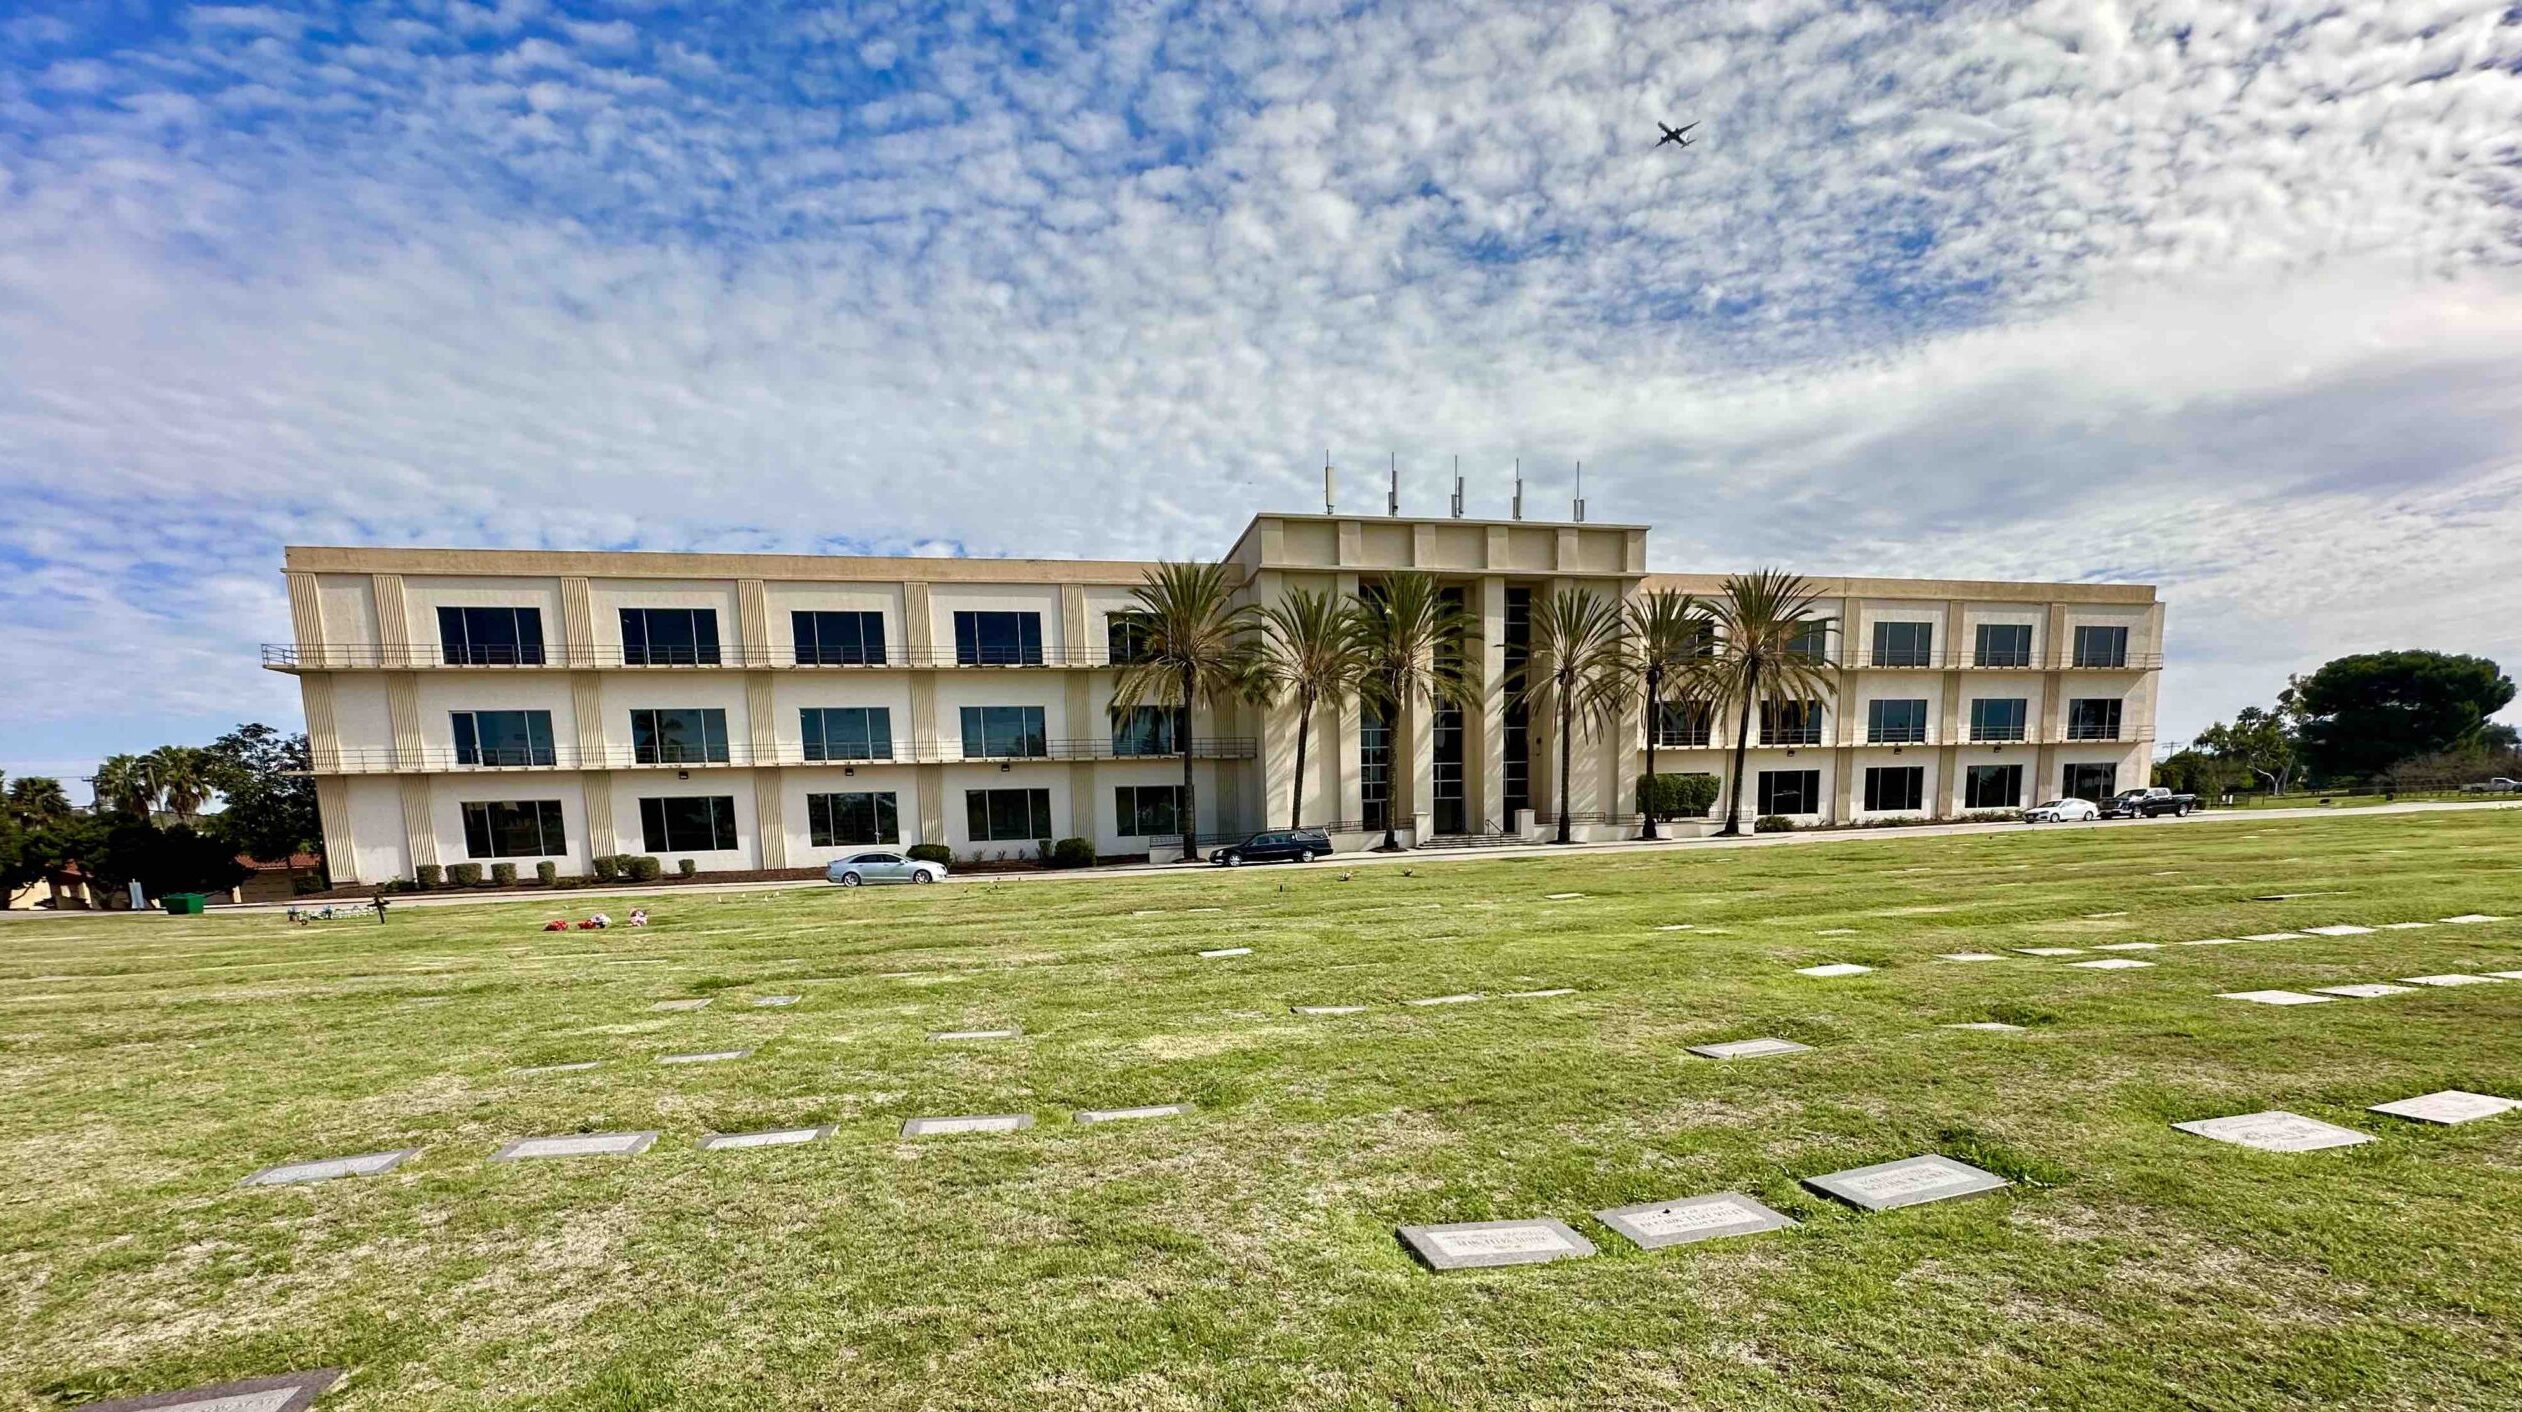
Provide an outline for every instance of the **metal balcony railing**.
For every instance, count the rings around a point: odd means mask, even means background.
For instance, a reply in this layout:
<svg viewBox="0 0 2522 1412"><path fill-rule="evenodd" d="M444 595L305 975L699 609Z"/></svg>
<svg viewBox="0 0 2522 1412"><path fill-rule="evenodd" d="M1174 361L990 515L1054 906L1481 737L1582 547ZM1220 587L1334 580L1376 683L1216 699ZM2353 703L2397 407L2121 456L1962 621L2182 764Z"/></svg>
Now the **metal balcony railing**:
<svg viewBox="0 0 2522 1412"><path fill-rule="evenodd" d="M1132 664L1128 654L1117 657L1104 646L1044 647L1037 649L958 649L952 646L915 648L895 644L863 649L760 647L726 644L715 647L655 647L628 650L612 644L558 644L518 647L448 647L430 642L407 645L266 643L261 646L261 665L275 670L576 669L674 669L715 668L820 670L919 667L1114 667Z"/></svg>
<svg viewBox="0 0 2522 1412"><path fill-rule="evenodd" d="M2159 670L2163 660L2160 653L2066 654L2060 660L2041 654L1990 654L1983 656L1970 649L1948 650L1926 653L1904 652L1877 654L1869 649L1857 652L1843 665L1857 670L1980 670L2003 671L2097 670Z"/></svg>
<svg viewBox="0 0 2522 1412"><path fill-rule="evenodd" d="M1151 753L1117 748L1108 737L1040 740L1040 750L1006 754L966 754L959 740L895 741L890 753L856 756L825 752L810 754L799 745L784 743L763 751L735 741L724 747L690 747L662 750L616 745L588 752L570 744L524 751L463 751L434 746L411 750L382 747L317 748L311 754L309 774L486 773L557 770L693 770L774 766L854 767L899 764L1009 764L1036 761L1181 760L1180 752ZM1254 738L1237 736L1197 737L1191 753L1195 760L1252 759L1258 748Z"/></svg>

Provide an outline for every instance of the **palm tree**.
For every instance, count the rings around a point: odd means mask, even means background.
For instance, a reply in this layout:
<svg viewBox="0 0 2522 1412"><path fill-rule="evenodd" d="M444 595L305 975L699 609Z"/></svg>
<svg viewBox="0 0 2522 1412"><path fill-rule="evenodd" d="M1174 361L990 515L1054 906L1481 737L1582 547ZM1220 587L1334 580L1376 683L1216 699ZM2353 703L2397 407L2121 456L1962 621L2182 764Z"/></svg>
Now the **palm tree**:
<svg viewBox="0 0 2522 1412"><path fill-rule="evenodd" d="M9 812L21 821L31 824L57 819L70 813L69 799L58 779L40 776L26 776L10 781L7 788L6 801Z"/></svg>
<svg viewBox="0 0 2522 1412"><path fill-rule="evenodd" d="M1781 570L1766 568L1726 579L1722 596L1712 606L1712 616L1721 634L1709 679L1716 692L1735 706L1737 731L1732 755L1726 820L1719 835L1739 836L1741 796L1746 766L1750 721L1764 693L1786 700L1815 700L1833 690L1825 657L1801 647L1808 631L1831 620L1815 613L1821 597L1805 579Z"/></svg>
<svg viewBox="0 0 2522 1412"><path fill-rule="evenodd" d="M1479 704L1480 683L1464 647L1479 637L1479 621L1424 572L1404 571L1388 575L1361 599L1354 610L1362 662L1359 692L1364 705L1396 723L1402 709L1416 702L1473 709ZM1387 793L1384 851L1399 850L1393 801Z"/></svg>
<svg viewBox="0 0 2522 1412"><path fill-rule="evenodd" d="M103 760L91 782L96 800L108 809L147 818L154 812L160 791L151 778L141 756L124 753L109 756Z"/></svg>
<svg viewBox="0 0 2522 1412"><path fill-rule="evenodd" d="M1179 819L1186 861L1198 861L1193 753L1192 715L1198 702L1220 703L1246 689L1251 662L1247 639L1255 612L1251 605L1231 602L1239 587L1224 564L1161 563L1146 571L1145 581L1131 591L1136 604L1121 615L1134 632L1140 647L1133 659L1122 666L1114 687L1113 708L1125 712L1145 703L1179 707L1175 743L1183 761Z"/></svg>
<svg viewBox="0 0 2522 1412"><path fill-rule="evenodd" d="M1358 690L1365 667L1358 613L1331 594L1298 589L1260 610L1261 641L1253 672L1256 699L1265 703L1292 696L1298 714L1289 828L1300 829L1311 721L1319 706L1340 707Z"/></svg>
<svg viewBox="0 0 2522 1412"><path fill-rule="evenodd" d="M1557 775L1558 815L1556 843L1571 842L1570 796L1573 737L1581 727L1589 736L1616 720L1627 699L1631 663L1622 630L1622 613L1613 600L1575 589L1562 589L1537 600L1532 606L1524 696L1531 709L1556 718L1559 760Z"/></svg>
<svg viewBox="0 0 2522 1412"><path fill-rule="evenodd" d="M1643 838L1658 838L1656 813L1652 806L1656 748L1661 712L1669 688L1682 701L1698 700L1705 694L1704 678L1712 660L1713 625L1691 594L1671 589L1657 589L1629 603L1625 617L1632 644L1631 672L1642 685L1646 719L1645 770L1647 797L1641 809L1645 816Z"/></svg>
<svg viewBox="0 0 2522 1412"><path fill-rule="evenodd" d="M202 806L216 792L210 780L215 764L210 752L200 747L168 745L159 747L141 757L141 766L154 792L179 819L188 821L195 817Z"/></svg>

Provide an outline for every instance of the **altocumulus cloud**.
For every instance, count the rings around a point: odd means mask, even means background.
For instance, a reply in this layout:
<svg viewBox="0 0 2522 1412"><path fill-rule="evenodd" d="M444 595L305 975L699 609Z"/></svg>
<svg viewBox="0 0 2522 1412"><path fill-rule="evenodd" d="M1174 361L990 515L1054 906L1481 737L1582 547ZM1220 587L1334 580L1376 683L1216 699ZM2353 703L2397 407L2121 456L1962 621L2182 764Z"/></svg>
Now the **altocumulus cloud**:
<svg viewBox="0 0 2522 1412"><path fill-rule="evenodd" d="M276 547L288 541L1138 556L1214 552L1253 509L1307 506L1324 447L1349 464L1352 503L1397 450L1410 505L1436 507L1458 453L1480 512L1501 513L1512 457L1549 504L1581 456L1593 513L1659 524L1659 567L2154 579L2173 599L2166 734L2180 735L2335 650L2409 641L2522 659L2522 211L2522 29L2498 0L2092 0L2088 3L1096 7L552 4L534 0L191 6L144 17L72 0L0 20L0 672L0 769L56 768L248 715L295 719L288 684L253 668L252 643L286 635ZM1706 119L1690 153L1650 150L1655 116Z"/></svg>

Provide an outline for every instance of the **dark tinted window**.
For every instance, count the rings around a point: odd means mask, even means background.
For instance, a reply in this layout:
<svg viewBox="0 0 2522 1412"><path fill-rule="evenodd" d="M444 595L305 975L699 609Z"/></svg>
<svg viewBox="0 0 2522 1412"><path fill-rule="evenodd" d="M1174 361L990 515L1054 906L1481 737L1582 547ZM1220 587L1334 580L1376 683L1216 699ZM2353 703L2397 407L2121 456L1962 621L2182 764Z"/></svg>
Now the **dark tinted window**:
<svg viewBox="0 0 2522 1412"><path fill-rule="evenodd" d="M739 847L732 796L672 796L640 799L644 846L649 854L731 850Z"/></svg>
<svg viewBox="0 0 2522 1412"><path fill-rule="evenodd" d="M1976 628L1975 664L1984 667L2025 667L2031 664L2032 627L2027 624L1981 624Z"/></svg>
<svg viewBox="0 0 2522 1412"><path fill-rule="evenodd" d="M801 733L805 761L841 760L845 761L892 759L889 708L879 707L801 708Z"/></svg>
<svg viewBox="0 0 2522 1412"><path fill-rule="evenodd" d="M443 661L448 664L473 665L540 665L545 659L539 609L528 607L441 607L437 609Z"/></svg>
<svg viewBox="0 0 2522 1412"><path fill-rule="evenodd" d="M967 706L960 708L963 756L972 759L1043 756L1048 755L1044 708L1036 706Z"/></svg>
<svg viewBox="0 0 2522 1412"><path fill-rule="evenodd" d="M797 662L801 665L854 665L883 664L886 660L882 613L866 611L797 611L792 613L792 632Z"/></svg>
<svg viewBox="0 0 2522 1412"><path fill-rule="evenodd" d="M1874 624L1873 663L1878 666L1925 666L1933 664L1933 624L1923 622L1878 622Z"/></svg>
<svg viewBox="0 0 2522 1412"><path fill-rule="evenodd" d="M2080 626L2074 629L2074 666L2091 668L2117 668L2126 666L2128 629L2124 626Z"/></svg>
<svg viewBox="0 0 2522 1412"><path fill-rule="evenodd" d="M1871 811L1916 810L1923 807L1923 767L1873 767L1867 769L1865 781L1865 808Z"/></svg>
<svg viewBox="0 0 2522 1412"><path fill-rule="evenodd" d="M451 713L452 732L457 764L500 766L554 765L555 758L550 711L504 710L496 711L461 711Z"/></svg>
<svg viewBox="0 0 2522 1412"><path fill-rule="evenodd" d="M1048 789L967 790L967 827L970 838L975 842L994 841L1014 842L1047 840L1054 837Z"/></svg>
<svg viewBox="0 0 2522 1412"><path fill-rule="evenodd" d="M2020 698L1979 698L1971 702L1971 738L1976 741L2018 741L2026 738L2027 700Z"/></svg>
<svg viewBox="0 0 2522 1412"><path fill-rule="evenodd" d="M1039 613L1014 611L957 611L954 615L957 663L968 665L1038 665L1043 661Z"/></svg>
<svg viewBox="0 0 2522 1412"><path fill-rule="evenodd" d="M626 665L715 665L721 661L716 610L704 608L622 608L620 615Z"/></svg>
<svg viewBox="0 0 2522 1412"><path fill-rule="evenodd" d="M1820 812L1819 770L1760 771L1758 778L1758 813L1763 816L1772 815L1813 814Z"/></svg>
<svg viewBox="0 0 2522 1412"><path fill-rule="evenodd" d="M2071 699L2068 704L2067 736L2072 740L2117 740L2122 720L2122 702L2117 698L2091 698L2087 699Z"/></svg>
<svg viewBox="0 0 2522 1412"><path fill-rule="evenodd" d="M2021 801L2022 766L2018 764L2006 765L1973 765L1968 768L1965 781L1965 807L1973 809L2000 809L2017 807Z"/></svg>
<svg viewBox="0 0 2522 1412"><path fill-rule="evenodd" d="M1116 833L1129 838L1180 833L1179 786L1119 786L1114 790Z"/></svg>
<svg viewBox="0 0 2522 1412"><path fill-rule="evenodd" d="M1922 699L1877 699L1868 703L1869 740L1880 743L1922 743L1927 737L1927 702Z"/></svg>
<svg viewBox="0 0 2522 1412"><path fill-rule="evenodd" d="M567 850L561 803L556 800L466 803L461 806L468 858L502 858L566 856Z"/></svg>
<svg viewBox="0 0 2522 1412"><path fill-rule="evenodd" d="M810 838L813 846L824 847L899 842L897 801L894 792L856 791L807 795ZM891 854L865 854L851 860L861 862L892 861Z"/></svg>
<svg viewBox="0 0 2522 1412"><path fill-rule="evenodd" d="M645 764L728 762L729 756L725 711L721 708L657 708L634 710L631 714L635 761Z"/></svg>

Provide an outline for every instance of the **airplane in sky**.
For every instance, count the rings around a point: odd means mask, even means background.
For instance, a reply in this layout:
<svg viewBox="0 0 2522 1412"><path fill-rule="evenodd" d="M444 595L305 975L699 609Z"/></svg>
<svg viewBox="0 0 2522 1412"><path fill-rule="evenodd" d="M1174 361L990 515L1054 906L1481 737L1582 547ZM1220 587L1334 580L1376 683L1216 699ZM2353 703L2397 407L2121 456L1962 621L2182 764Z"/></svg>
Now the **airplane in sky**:
<svg viewBox="0 0 2522 1412"><path fill-rule="evenodd" d="M1659 147L1669 143L1677 144L1685 148L1692 144L1691 140L1684 135L1700 125L1697 120L1676 129L1657 120L1657 125L1664 135L1655 145Z"/></svg>

